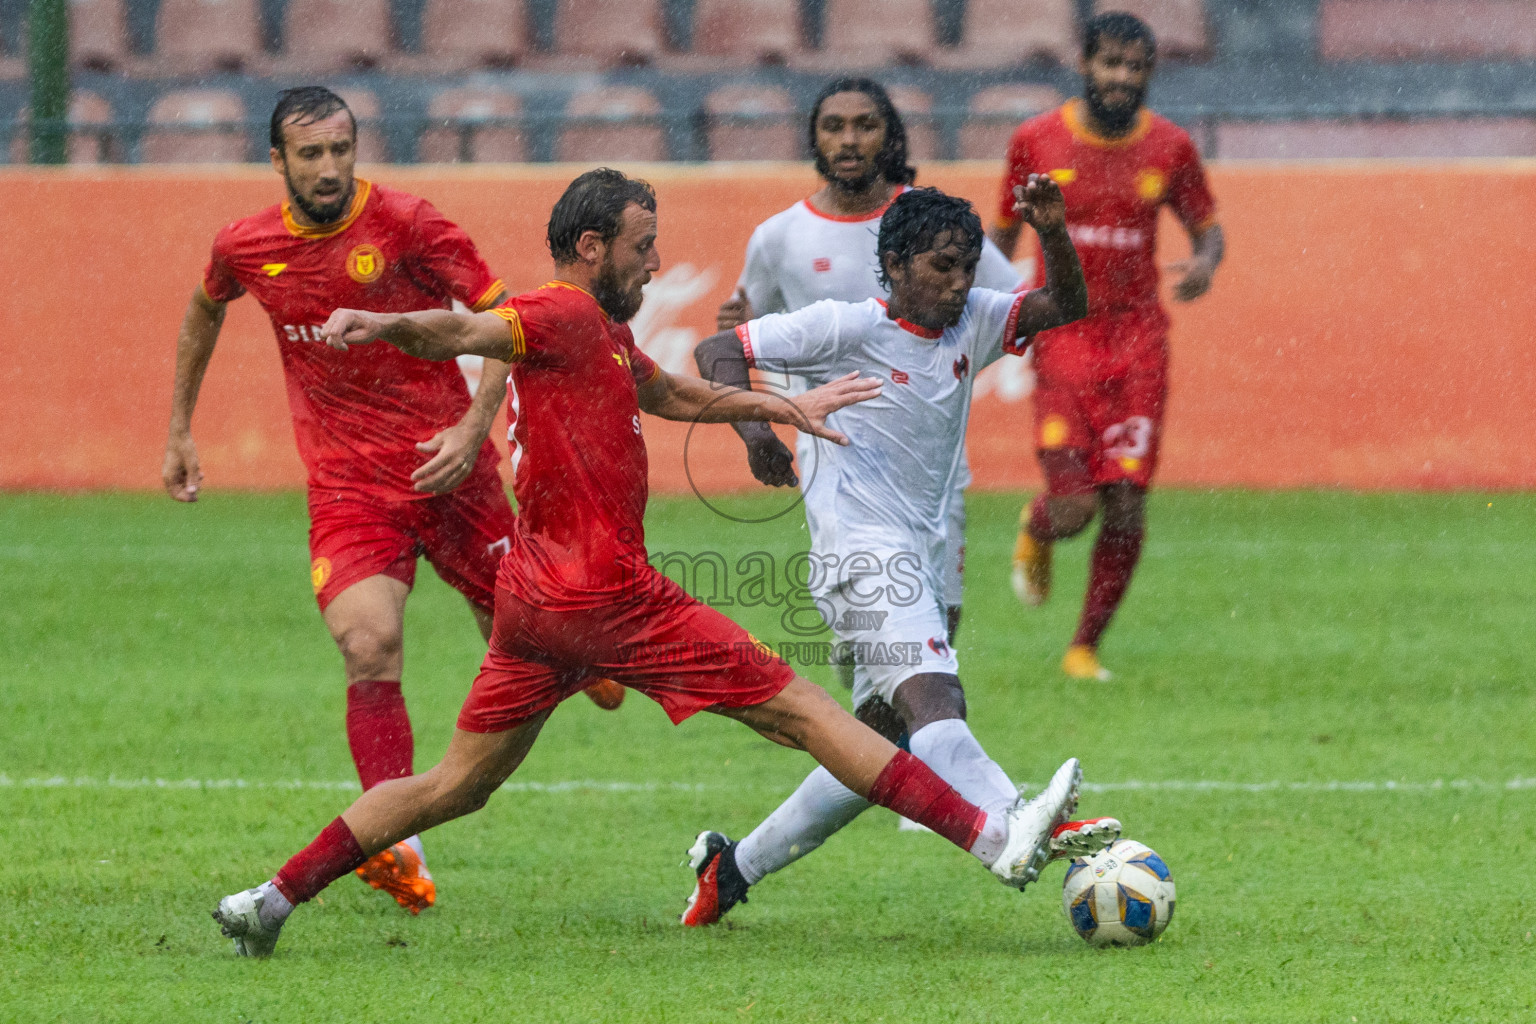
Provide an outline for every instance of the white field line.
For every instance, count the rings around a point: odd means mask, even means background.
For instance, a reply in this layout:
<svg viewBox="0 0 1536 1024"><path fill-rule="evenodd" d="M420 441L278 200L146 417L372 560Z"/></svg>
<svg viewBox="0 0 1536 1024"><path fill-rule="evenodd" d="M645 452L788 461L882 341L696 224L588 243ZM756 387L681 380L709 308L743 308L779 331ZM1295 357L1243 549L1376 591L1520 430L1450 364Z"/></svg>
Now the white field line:
<svg viewBox="0 0 1536 1024"><path fill-rule="evenodd" d="M1080 789L1090 793L1145 792L1238 793L1420 793L1468 791L1536 791L1536 777L1516 777L1502 782L1477 779L1437 779L1425 781L1380 780L1285 781L1245 782L1214 780L1131 780L1104 783L1084 782ZM0 772L0 788L51 789L196 790L303 790L357 792L360 786L355 781L136 778L75 776L42 776L14 777ZM601 780L569 780L552 782L508 781L501 789L511 792L548 793L585 792L624 793L733 791L767 789L761 785L735 786L673 782L636 782ZM1022 788L1027 792L1040 787L1028 784Z"/></svg>

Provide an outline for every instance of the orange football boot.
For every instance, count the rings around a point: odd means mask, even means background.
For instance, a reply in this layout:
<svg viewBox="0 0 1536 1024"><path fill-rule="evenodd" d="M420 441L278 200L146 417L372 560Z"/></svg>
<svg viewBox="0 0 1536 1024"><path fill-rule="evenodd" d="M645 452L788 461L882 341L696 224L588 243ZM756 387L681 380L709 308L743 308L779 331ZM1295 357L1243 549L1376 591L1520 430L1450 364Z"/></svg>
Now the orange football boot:
<svg viewBox="0 0 1536 1024"><path fill-rule="evenodd" d="M1028 531L1027 522L1020 525L1013 556L1011 582L1016 597L1021 603L1032 607L1041 605L1049 598L1052 578L1052 544L1035 539Z"/></svg>
<svg viewBox="0 0 1536 1024"><path fill-rule="evenodd" d="M584 692L598 707L604 710L615 710L623 703L625 696L625 687L611 679L601 679L586 688Z"/></svg>
<svg viewBox="0 0 1536 1024"><path fill-rule="evenodd" d="M414 916L435 903L435 883L421 858L410 845L402 841L375 855L356 870L356 874L371 886L390 894L399 905Z"/></svg>

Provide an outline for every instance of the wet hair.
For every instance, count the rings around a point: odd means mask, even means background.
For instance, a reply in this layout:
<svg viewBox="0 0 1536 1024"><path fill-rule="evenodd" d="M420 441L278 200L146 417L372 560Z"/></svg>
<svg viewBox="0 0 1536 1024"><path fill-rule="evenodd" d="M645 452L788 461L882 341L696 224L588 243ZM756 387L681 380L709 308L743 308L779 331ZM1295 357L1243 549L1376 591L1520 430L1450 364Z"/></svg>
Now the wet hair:
<svg viewBox="0 0 1536 1024"><path fill-rule="evenodd" d="M612 241L622 230L624 212L628 205L635 204L653 213L657 208L654 190L647 182L628 177L618 170L599 168L584 173L573 180L552 209L547 229L547 243L556 265L567 265L578 261L577 242L586 231L596 231L604 242Z"/></svg>
<svg viewBox="0 0 1536 1024"><path fill-rule="evenodd" d="M1144 44L1151 59L1156 58L1156 43L1154 34L1148 25L1139 18L1129 13L1117 11L1109 11L1098 14L1089 20L1084 31L1083 53L1084 59L1091 59L1098 50L1102 41L1106 39L1126 44L1140 42Z"/></svg>
<svg viewBox="0 0 1536 1024"><path fill-rule="evenodd" d="M869 96L886 126L886 137L882 148L875 161L876 168L888 183L906 185L915 180L916 170L909 162L907 133L901 117L883 86L869 78L859 77L841 77L827 84L817 96L811 108L808 125L808 137L810 150L816 161L818 171L826 176L825 162L817 147L816 140L817 126L822 106L827 99L839 93L856 92Z"/></svg>
<svg viewBox="0 0 1536 1024"><path fill-rule="evenodd" d="M984 236L980 218L970 202L930 187L910 188L898 196L881 218L876 249L880 255L879 281L889 289L891 283L886 271L886 253L894 254L894 263L906 266L917 253L932 250L940 236L949 233L952 240L961 239L969 250L980 252Z"/></svg>
<svg viewBox="0 0 1536 1024"><path fill-rule="evenodd" d="M286 90L281 93L271 116L269 133L270 145L281 153L284 149L284 126L291 119L298 125L311 124L325 119L339 110L346 110L352 122L354 138L356 134L356 120L345 101L337 94L326 88L318 86L306 86Z"/></svg>

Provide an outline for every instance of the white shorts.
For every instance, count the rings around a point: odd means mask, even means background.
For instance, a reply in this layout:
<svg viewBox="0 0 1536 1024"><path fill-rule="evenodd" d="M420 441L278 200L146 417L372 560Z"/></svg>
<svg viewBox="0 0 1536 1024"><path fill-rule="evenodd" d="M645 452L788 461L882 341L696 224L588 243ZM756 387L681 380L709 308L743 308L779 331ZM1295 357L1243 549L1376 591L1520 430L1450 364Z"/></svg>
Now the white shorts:
<svg viewBox="0 0 1536 1024"><path fill-rule="evenodd" d="M925 592L913 603L904 605L893 602L888 592L870 583L862 587L840 586L822 594L817 602L834 633L834 661L845 655L853 662L853 706L857 708L874 695L891 704L896 688L911 677L926 673L959 674L958 660L947 640L946 609ZM859 596L855 591L875 593L874 599Z"/></svg>
<svg viewBox="0 0 1536 1024"><path fill-rule="evenodd" d="M964 495L961 491L951 503L946 530L943 576L943 602L948 607L957 607L962 604L965 549L965 533L966 517Z"/></svg>

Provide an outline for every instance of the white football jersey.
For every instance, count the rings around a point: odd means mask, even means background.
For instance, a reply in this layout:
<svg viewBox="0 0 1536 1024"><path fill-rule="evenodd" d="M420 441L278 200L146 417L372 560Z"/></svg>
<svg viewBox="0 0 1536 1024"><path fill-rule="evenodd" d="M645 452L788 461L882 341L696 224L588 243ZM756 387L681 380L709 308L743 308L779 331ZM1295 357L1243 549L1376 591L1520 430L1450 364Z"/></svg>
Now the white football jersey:
<svg viewBox="0 0 1536 1024"><path fill-rule="evenodd" d="M964 469L965 436L975 375L1006 353L1022 354L1026 343L1013 338L1023 295L980 288L972 290L959 323L939 333L888 316L884 300L870 299L857 303L822 300L793 313L771 314L737 328L749 363L766 371L798 374L814 387L852 371L885 378L881 397L841 409L829 418L829 425L850 437L851 446L821 445L814 502L808 493L806 506L813 556L831 570L812 580L813 593L848 583L849 575L871 575L863 569L889 573L891 559L905 554L910 562L901 571L922 577L929 600L940 600L950 504L963 499L957 486ZM860 555L870 555L879 566L860 561Z"/></svg>
<svg viewBox="0 0 1536 1024"><path fill-rule="evenodd" d="M745 264L738 285L745 293L756 316L795 311L825 299L854 303L873 298L888 298L888 291L879 281L878 229L885 207L861 217L838 216L819 211L806 199L764 221L755 229L748 244ZM973 285L1007 293L1022 287L1022 278L991 240L985 238ZM829 445L801 432L796 437L796 455L808 507L811 503L816 477L814 467ZM792 374L775 382L791 395L804 391L804 382ZM969 463L963 458L956 488L963 490L970 482Z"/></svg>

